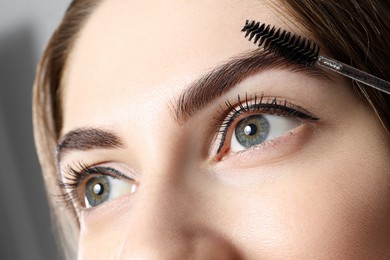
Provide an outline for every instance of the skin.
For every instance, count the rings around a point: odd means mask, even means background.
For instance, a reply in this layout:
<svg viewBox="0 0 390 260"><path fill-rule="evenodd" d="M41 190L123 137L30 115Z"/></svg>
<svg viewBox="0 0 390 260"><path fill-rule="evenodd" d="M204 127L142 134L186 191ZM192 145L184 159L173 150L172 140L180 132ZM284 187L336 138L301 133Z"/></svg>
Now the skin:
<svg viewBox="0 0 390 260"><path fill-rule="evenodd" d="M245 39L240 31L245 19L255 19L306 35L292 17L279 15L270 6L260 1L209 0L205 1L134 1L110 0L102 3L94 12L82 30L70 56L64 76L62 95L64 121L62 135L79 128L91 127L108 130L118 135L124 141L124 147L116 149L94 149L86 151L70 151L61 158L60 166L65 176L67 167L79 164L109 166L134 179L137 189L93 208L79 211L80 228L79 259L377 259L384 259L390 256L390 174L390 151L389 138L368 106L355 96L348 80L331 74L328 79L309 76L303 73L279 69L261 71L248 78L201 110L184 123L178 124L174 118L171 104L193 81L211 69L231 58L257 48ZM213 115L220 113L226 99L236 104L238 94L244 97L246 93L280 98L300 107L318 117L318 121L306 122L288 131L281 137L257 148L236 154L225 153L220 161L215 159L216 136Z"/></svg>

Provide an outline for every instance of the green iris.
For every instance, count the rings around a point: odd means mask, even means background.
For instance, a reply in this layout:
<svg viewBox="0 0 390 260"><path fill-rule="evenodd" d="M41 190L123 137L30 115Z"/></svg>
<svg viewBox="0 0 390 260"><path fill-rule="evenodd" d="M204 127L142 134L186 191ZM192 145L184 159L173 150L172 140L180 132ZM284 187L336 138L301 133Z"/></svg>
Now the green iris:
<svg viewBox="0 0 390 260"><path fill-rule="evenodd" d="M267 119L261 115L252 115L241 120L236 126L235 131L236 138L239 144L247 148L263 143L267 139L270 129L269 123Z"/></svg>
<svg viewBox="0 0 390 260"><path fill-rule="evenodd" d="M94 177L89 180L86 184L85 196L86 204L88 201L88 203L91 207L96 206L104 202L108 199L110 192L110 184L107 176L102 176L100 177Z"/></svg>

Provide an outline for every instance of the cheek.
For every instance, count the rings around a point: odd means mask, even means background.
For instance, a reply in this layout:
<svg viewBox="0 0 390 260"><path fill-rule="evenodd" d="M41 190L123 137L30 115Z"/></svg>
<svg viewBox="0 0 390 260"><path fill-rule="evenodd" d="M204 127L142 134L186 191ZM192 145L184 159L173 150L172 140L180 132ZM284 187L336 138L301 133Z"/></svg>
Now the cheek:
<svg viewBox="0 0 390 260"><path fill-rule="evenodd" d="M296 259L319 257L343 259L359 258L363 255L367 257L376 255L381 256L389 254L390 230L388 226L390 219L389 164L385 166L383 156L369 160L356 160L356 156L351 156L323 158L299 168L293 165L273 171L279 177L261 187L254 184L246 190L246 200L236 204L242 206L235 211L235 235L240 242L242 248L247 248L248 252L252 251L256 255L265 255L271 257L286 257Z"/></svg>
<svg viewBox="0 0 390 260"><path fill-rule="evenodd" d="M126 216L128 216L128 209L132 207L127 203L126 198L121 198L113 203L104 204L90 212L82 215L80 218L80 234L78 259L118 259L121 253L122 248L129 234L128 229L129 225L126 221Z"/></svg>
<svg viewBox="0 0 390 260"><path fill-rule="evenodd" d="M120 233L120 229L114 230L111 226L111 229L106 226L91 226L82 226L80 232L79 249L79 253L78 255L79 259L115 259L118 257L121 245L123 240L123 235Z"/></svg>

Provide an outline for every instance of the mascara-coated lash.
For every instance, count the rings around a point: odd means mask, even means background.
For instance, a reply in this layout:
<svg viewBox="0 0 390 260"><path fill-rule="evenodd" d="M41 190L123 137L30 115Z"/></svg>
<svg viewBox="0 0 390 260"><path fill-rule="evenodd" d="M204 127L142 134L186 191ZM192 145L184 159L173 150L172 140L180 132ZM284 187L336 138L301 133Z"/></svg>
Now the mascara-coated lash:
<svg viewBox="0 0 390 260"><path fill-rule="evenodd" d="M225 103L228 110L220 115L224 115L224 119L220 120L219 128L219 132L221 135L219 146L218 144L217 154L219 154L226 141L226 137L231 126L235 122L236 118L246 113L253 113L266 114L290 117L293 118L298 118L304 120L316 121L318 118L306 112L301 111L299 108L291 104L287 100L283 100L276 98L265 97L264 95L259 96L255 95L253 97L246 94L244 101L239 94L237 97L237 102L233 105L228 99Z"/></svg>
<svg viewBox="0 0 390 260"><path fill-rule="evenodd" d="M59 187L64 191L63 195L59 198L62 203L67 207L73 206L75 202L79 205L83 205L82 199L80 196L79 190L80 186L84 183L86 179L95 176L101 176L103 175L111 177L115 179L119 178L123 178L131 181L135 181L133 179L110 167L100 166L89 166L80 162L75 168L69 166L65 171L63 179L59 181Z"/></svg>

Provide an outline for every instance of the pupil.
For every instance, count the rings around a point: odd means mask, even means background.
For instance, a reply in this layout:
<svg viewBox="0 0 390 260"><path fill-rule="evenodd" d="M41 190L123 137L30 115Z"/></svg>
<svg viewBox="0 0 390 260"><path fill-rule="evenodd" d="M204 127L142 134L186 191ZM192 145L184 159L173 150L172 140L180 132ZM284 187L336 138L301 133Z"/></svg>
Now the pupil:
<svg viewBox="0 0 390 260"><path fill-rule="evenodd" d="M85 206L88 207L93 207L101 204L108 200L110 196L110 177L106 176L100 176L98 177L92 177L86 184L84 198L85 196Z"/></svg>
<svg viewBox="0 0 390 260"><path fill-rule="evenodd" d="M267 137L270 131L270 126L268 120L264 116L260 115L253 115L243 119L239 121L235 129L235 134L238 144L246 148L249 148L262 143L267 140Z"/></svg>
<svg viewBox="0 0 390 260"><path fill-rule="evenodd" d="M102 185L103 184L95 184L93 188L93 191L95 195L101 195L103 193L104 189Z"/></svg>
<svg viewBox="0 0 390 260"><path fill-rule="evenodd" d="M254 124L251 124L247 125L244 129L244 133L247 135L253 135L257 133L257 126Z"/></svg>

